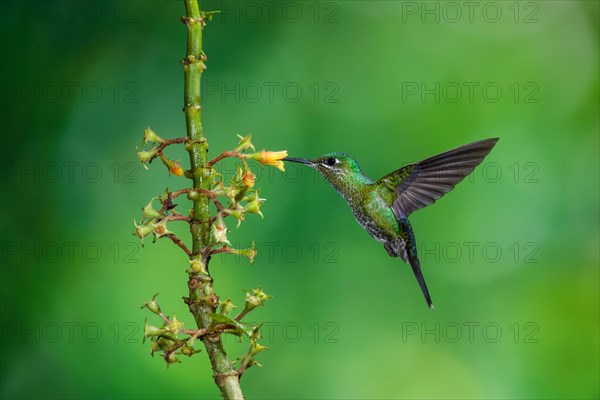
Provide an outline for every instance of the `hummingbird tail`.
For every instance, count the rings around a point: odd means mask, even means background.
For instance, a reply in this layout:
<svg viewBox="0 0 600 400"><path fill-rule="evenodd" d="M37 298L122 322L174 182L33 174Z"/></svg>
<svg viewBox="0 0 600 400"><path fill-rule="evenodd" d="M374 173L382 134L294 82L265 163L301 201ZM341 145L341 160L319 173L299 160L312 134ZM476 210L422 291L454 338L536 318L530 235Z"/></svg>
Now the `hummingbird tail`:
<svg viewBox="0 0 600 400"><path fill-rule="evenodd" d="M428 306L430 309L434 309L434 307L421 269L420 262L418 258L416 246L416 242L413 231L408 219L404 218L398 221L402 232L404 232L404 236L406 249L406 257L408 262L411 266L416 279L422 291Z"/></svg>
<svg viewBox="0 0 600 400"><path fill-rule="evenodd" d="M422 291L428 306L430 309L434 309L434 308L427 286L422 273L419 260L416 254L413 254L409 249L408 253L408 257L414 274L417 280Z"/></svg>

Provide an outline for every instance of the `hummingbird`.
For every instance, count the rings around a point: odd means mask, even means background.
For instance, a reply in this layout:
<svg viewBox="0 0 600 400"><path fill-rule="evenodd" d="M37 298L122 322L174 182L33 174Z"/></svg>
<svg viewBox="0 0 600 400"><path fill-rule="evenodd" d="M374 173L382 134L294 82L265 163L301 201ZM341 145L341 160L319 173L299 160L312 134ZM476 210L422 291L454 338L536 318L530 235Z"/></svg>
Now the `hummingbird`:
<svg viewBox="0 0 600 400"><path fill-rule="evenodd" d="M390 257L399 257L411 267L429 308L434 308L425 280L422 273L413 230L408 218L412 213L431 204L450 191L479 165L496 144L499 138L490 138L461 146L415 163L409 164L375 181L363 174L356 160L344 153L334 152L311 159L287 157L282 160L303 164L318 171L345 199L358 223L376 240L382 243Z"/></svg>

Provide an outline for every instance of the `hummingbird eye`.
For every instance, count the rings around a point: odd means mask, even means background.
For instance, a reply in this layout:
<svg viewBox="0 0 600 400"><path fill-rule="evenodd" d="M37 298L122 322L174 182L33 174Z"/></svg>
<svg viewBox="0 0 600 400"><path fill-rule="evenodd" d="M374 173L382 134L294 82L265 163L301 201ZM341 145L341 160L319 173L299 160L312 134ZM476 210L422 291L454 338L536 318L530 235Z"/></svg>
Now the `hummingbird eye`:
<svg viewBox="0 0 600 400"><path fill-rule="evenodd" d="M333 157L329 157L326 161L326 164L329 166L334 166L338 161L337 159Z"/></svg>

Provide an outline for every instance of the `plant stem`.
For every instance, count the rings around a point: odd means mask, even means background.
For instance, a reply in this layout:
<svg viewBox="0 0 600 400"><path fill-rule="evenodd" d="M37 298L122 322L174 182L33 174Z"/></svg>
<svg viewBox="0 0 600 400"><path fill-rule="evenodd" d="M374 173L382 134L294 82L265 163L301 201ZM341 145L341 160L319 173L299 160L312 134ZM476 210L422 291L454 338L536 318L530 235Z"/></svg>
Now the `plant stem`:
<svg viewBox="0 0 600 400"><path fill-rule="evenodd" d="M188 141L186 148L190 156L190 170L194 188L202 189L201 194L194 199L191 216L192 250L189 261L200 268L190 268L189 279L189 297L186 301L199 329L208 329L212 322L210 315L215 312L218 305L218 297L213 290L211 277L208 272L208 264L210 257L204 250L209 244L209 223L210 217L209 206L210 198L203 193L211 190L211 169L207 162L207 153L208 147L201 123L200 86L205 57L202 51L202 31L205 24L197 0L184 0L187 17L183 19L188 28L187 54L184 60L184 109L186 120ZM214 374L214 379L225 399L244 399L239 383L239 375L228 358L219 333L215 332L202 337Z"/></svg>

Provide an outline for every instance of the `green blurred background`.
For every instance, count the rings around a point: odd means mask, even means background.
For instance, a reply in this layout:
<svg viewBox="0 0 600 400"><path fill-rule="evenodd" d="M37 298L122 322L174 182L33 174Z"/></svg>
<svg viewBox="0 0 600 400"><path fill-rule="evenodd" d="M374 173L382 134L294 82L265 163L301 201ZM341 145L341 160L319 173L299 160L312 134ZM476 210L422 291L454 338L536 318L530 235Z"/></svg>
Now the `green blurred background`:
<svg viewBox="0 0 600 400"><path fill-rule="evenodd" d="M211 266L217 293L241 306L244 290L260 286L275 298L251 317L266 322L264 343L271 349L258 357L264 367L249 370L241 382L248 399L311 398L597 398L599 394L599 86L598 67L599 7L595 1L493 2L308 2L284 3L252 2L212 2L206 7L226 11L205 28L204 125L213 155L236 144L235 134L251 132L258 148L287 149L292 156L311 157L330 151L345 151L358 159L365 173L376 179L398 167L470 141L496 136L502 139L483 165L443 200L412 216L424 271L437 310L428 311L410 269L362 231L337 193L309 171L291 165L285 174L256 166L266 219L251 218L229 234L234 245L256 241L260 254L254 266L233 257L215 258ZM157 291L164 309L192 325L182 298L186 293L186 258L173 244L163 241L141 247L131 234L141 206L168 186L174 190L188 184L183 178L170 177L158 162L147 171L138 165L134 151L148 125L165 137L184 136L181 59L185 52L186 28L178 21L184 10L180 1L70 2L2 1L0 31L2 140L1 397L6 398L218 398L205 352L169 368L140 341L146 312L138 307ZM247 348L228 337L226 344L233 359ZM170 148L169 156L187 163L186 153Z"/></svg>

